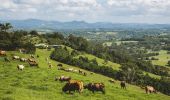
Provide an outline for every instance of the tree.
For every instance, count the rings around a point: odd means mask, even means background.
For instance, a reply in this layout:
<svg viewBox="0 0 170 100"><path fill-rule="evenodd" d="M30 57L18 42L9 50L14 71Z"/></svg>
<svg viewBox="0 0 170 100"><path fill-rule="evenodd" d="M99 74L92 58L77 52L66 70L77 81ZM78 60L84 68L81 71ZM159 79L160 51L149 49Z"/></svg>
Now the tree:
<svg viewBox="0 0 170 100"><path fill-rule="evenodd" d="M170 66L170 61L168 61L168 66Z"/></svg>
<svg viewBox="0 0 170 100"><path fill-rule="evenodd" d="M38 35L38 32L34 30L29 33L32 35Z"/></svg>
<svg viewBox="0 0 170 100"><path fill-rule="evenodd" d="M12 28L12 25L9 23L3 23L5 24L0 24L0 30L6 32L8 32L6 31Z"/></svg>
<svg viewBox="0 0 170 100"><path fill-rule="evenodd" d="M135 64L131 63L125 63L127 64L123 64L121 68L122 73L123 75L129 83L133 82L137 75L138 69L138 68Z"/></svg>

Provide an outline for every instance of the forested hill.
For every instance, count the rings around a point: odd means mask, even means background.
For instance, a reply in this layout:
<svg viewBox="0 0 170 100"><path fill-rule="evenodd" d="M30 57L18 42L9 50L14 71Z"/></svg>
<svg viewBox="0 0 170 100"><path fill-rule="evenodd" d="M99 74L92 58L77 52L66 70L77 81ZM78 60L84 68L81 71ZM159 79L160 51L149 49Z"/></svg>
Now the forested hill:
<svg viewBox="0 0 170 100"><path fill-rule="evenodd" d="M100 29L170 29L170 25L168 24L145 24L129 23L118 23L104 22L100 22L90 23L82 21L76 21L66 22L52 21L48 21L33 19L28 19L26 20L12 20L0 21L1 22L10 22L15 28L22 29L29 29L27 30L31 29L44 30L49 30L66 29L70 30L81 29L95 29L93 30Z"/></svg>

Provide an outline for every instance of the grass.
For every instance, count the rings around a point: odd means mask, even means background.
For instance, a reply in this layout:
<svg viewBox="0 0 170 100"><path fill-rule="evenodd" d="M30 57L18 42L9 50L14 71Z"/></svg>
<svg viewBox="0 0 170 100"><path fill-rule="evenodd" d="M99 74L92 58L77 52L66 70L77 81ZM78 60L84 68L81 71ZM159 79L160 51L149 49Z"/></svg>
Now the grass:
<svg viewBox="0 0 170 100"><path fill-rule="evenodd" d="M85 57L87 57L89 60L96 59L96 60L98 63L98 64L102 66L102 65L106 66L110 66L111 67L115 70L119 70L121 65L116 63L114 63L110 61L109 60L106 64L104 60L91 54L88 54L84 52L80 52L80 55L79 55L74 58L79 58L80 56ZM68 51L70 51L70 54L73 49L69 47L67 47ZM64 47L64 46L63 45L63 47Z"/></svg>
<svg viewBox="0 0 170 100"><path fill-rule="evenodd" d="M154 56L154 57L160 59L158 60L153 60L152 62L154 65L167 66L168 61L170 61L170 55L169 53L168 55L166 50L162 50L160 51L158 56Z"/></svg>
<svg viewBox="0 0 170 100"><path fill-rule="evenodd" d="M60 62L52 61L51 59L50 61L54 67L51 69L49 69L46 61L45 60L46 56L48 58L51 51L37 49L36 55L37 53L40 57L38 59L39 64L39 68L35 68L31 67L26 63L25 63L18 61L11 61L10 63L6 63L4 62L2 57L0 57L0 100L169 100L170 98L170 97L160 93L158 94L145 94L144 90L136 86L131 85L127 84L127 90L122 90L119 85L119 81L118 81L114 84L108 82L109 78L102 75L96 74L91 75L89 74L87 76L79 75L78 73L66 72L58 70L56 65ZM94 94L87 90L84 90L82 94L76 93L72 95L63 93L61 90L65 83L62 83L54 80L55 77L61 75L70 76L74 79L81 80L86 84L90 82L104 82L104 83L106 87L106 93L104 96L102 93L98 92ZM22 71L18 71L16 67L17 65L18 64L22 64L26 65L26 68ZM22 54L12 51L7 55L10 55L11 53L15 53L15 55L23 56L25 57L29 57L29 55ZM73 68L78 69L78 68L64 64L62 65L67 68ZM85 71L89 73L91 72Z"/></svg>
<svg viewBox="0 0 170 100"><path fill-rule="evenodd" d="M114 63L110 61L109 60L106 64L104 60L93 55L89 54L85 54L87 53L79 55L78 54L77 59L79 56L86 57L90 60L95 59L97 59L95 60L99 63L98 64L102 66L102 65L106 66L110 66L111 67L115 70L119 70L120 68L120 64Z"/></svg>
<svg viewBox="0 0 170 100"><path fill-rule="evenodd" d="M118 44L116 45L121 45L123 43L137 43L139 41L118 41L114 43Z"/></svg>

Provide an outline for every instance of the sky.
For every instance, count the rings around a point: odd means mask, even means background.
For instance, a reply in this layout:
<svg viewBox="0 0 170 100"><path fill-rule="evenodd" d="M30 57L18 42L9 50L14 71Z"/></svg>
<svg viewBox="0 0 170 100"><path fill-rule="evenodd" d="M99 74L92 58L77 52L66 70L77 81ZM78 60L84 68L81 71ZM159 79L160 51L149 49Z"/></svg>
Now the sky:
<svg viewBox="0 0 170 100"><path fill-rule="evenodd" d="M34 19L48 20L59 21L71 21L75 20L79 21L96 22L103 22L124 23L159 23L170 24L170 0L0 0L0 20L13 20Z"/></svg>

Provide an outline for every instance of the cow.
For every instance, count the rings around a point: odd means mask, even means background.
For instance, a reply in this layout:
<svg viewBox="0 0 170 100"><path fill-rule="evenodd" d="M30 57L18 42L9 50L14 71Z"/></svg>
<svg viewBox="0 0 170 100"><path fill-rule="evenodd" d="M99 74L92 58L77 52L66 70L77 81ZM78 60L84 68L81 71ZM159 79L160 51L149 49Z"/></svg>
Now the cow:
<svg viewBox="0 0 170 100"><path fill-rule="evenodd" d="M38 68L38 63L36 62L29 62L30 66L37 66Z"/></svg>
<svg viewBox="0 0 170 100"><path fill-rule="evenodd" d="M24 58L20 58L21 63L22 62L25 62L29 59Z"/></svg>
<svg viewBox="0 0 170 100"><path fill-rule="evenodd" d="M28 58L28 62L36 62L35 59Z"/></svg>
<svg viewBox="0 0 170 100"><path fill-rule="evenodd" d="M79 71L75 69L75 70L72 71L76 73Z"/></svg>
<svg viewBox="0 0 170 100"><path fill-rule="evenodd" d="M35 58L34 55L30 55L31 58Z"/></svg>
<svg viewBox="0 0 170 100"><path fill-rule="evenodd" d="M71 80L71 77L60 76L59 78L57 77L55 78L56 82L58 80L61 82L67 81Z"/></svg>
<svg viewBox="0 0 170 100"><path fill-rule="evenodd" d="M108 80L110 83L114 83L116 82L112 79Z"/></svg>
<svg viewBox="0 0 170 100"><path fill-rule="evenodd" d="M80 70L79 69L79 73L82 74L84 72Z"/></svg>
<svg viewBox="0 0 170 100"><path fill-rule="evenodd" d="M67 68L69 69L64 69L64 71L69 72L73 72L73 68Z"/></svg>
<svg viewBox="0 0 170 100"><path fill-rule="evenodd" d="M26 49L22 48L18 50L20 51L18 52L22 53L26 53L28 51Z"/></svg>
<svg viewBox="0 0 170 100"><path fill-rule="evenodd" d="M0 50L0 56L6 56L6 51L4 51Z"/></svg>
<svg viewBox="0 0 170 100"><path fill-rule="evenodd" d="M145 90L147 94L152 93L156 93L158 92L154 89L155 88L151 86L147 86L146 85Z"/></svg>
<svg viewBox="0 0 170 100"><path fill-rule="evenodd" d="M64 66L61 64L56 65L59 67L60 67Z"/></svg>
<svg viewBox="0 0 170 100"><path fill-rule="evenodd" d="M87 89L93 92L94 93L96 91L101 91L104 95L105 93L105 85L102 83L90 83L86 85L85 84L84 89Z"/></svg>
<svg viewBox="0 0 170 100"><path fill-rule="evenodd" d="M87 76L87 73L82 71L83 70L79 70L79 74L81 74L85 76Z"/></svg>
<svg viewBox="0 0 170 100"><path fill-rule="evenodd" d="M18 56L13 56L12 59L15 60L19 60L21 58Z"/></svg>
<svg viewBox="0 0 170 100"><path fill-rule="evenodd" d="M49 64L49 68L51 69L53 67L52 64Z"/></svg>
<svg viewBox="0 0 170 100"><path fill-rule="evenodd" d="M70 94L72 90L73 91L75 92L77 90L80 94L83 90L83 82L78 80L72 80L68 81L62 89L62 91L66 93L68 90Z"/></svg>
<svg viewBox="0 0 170 100"><path fill-rule="evenodd" d="M22 70L21 71L24 69L24 65L17 65L18 70Z"/></svg>
<svg viewBox="0 0 170 100"><path fill-rule="evenodd" d="M82 75L87 76L87 73L85 72L82 73L84 74Z"/></svg>
<svg viewBox="0 0 170 100"><path fill-rule="evenodd" d="M5 57L4 60L6 62L10 62L9 58Z"/></svg>
<svg viewBox="0 0 170 100"><path fill-rule="evenodd" d="M126 82L125 81L121 81L120 84L120 85L122 89L126 89Z"/></svg>

